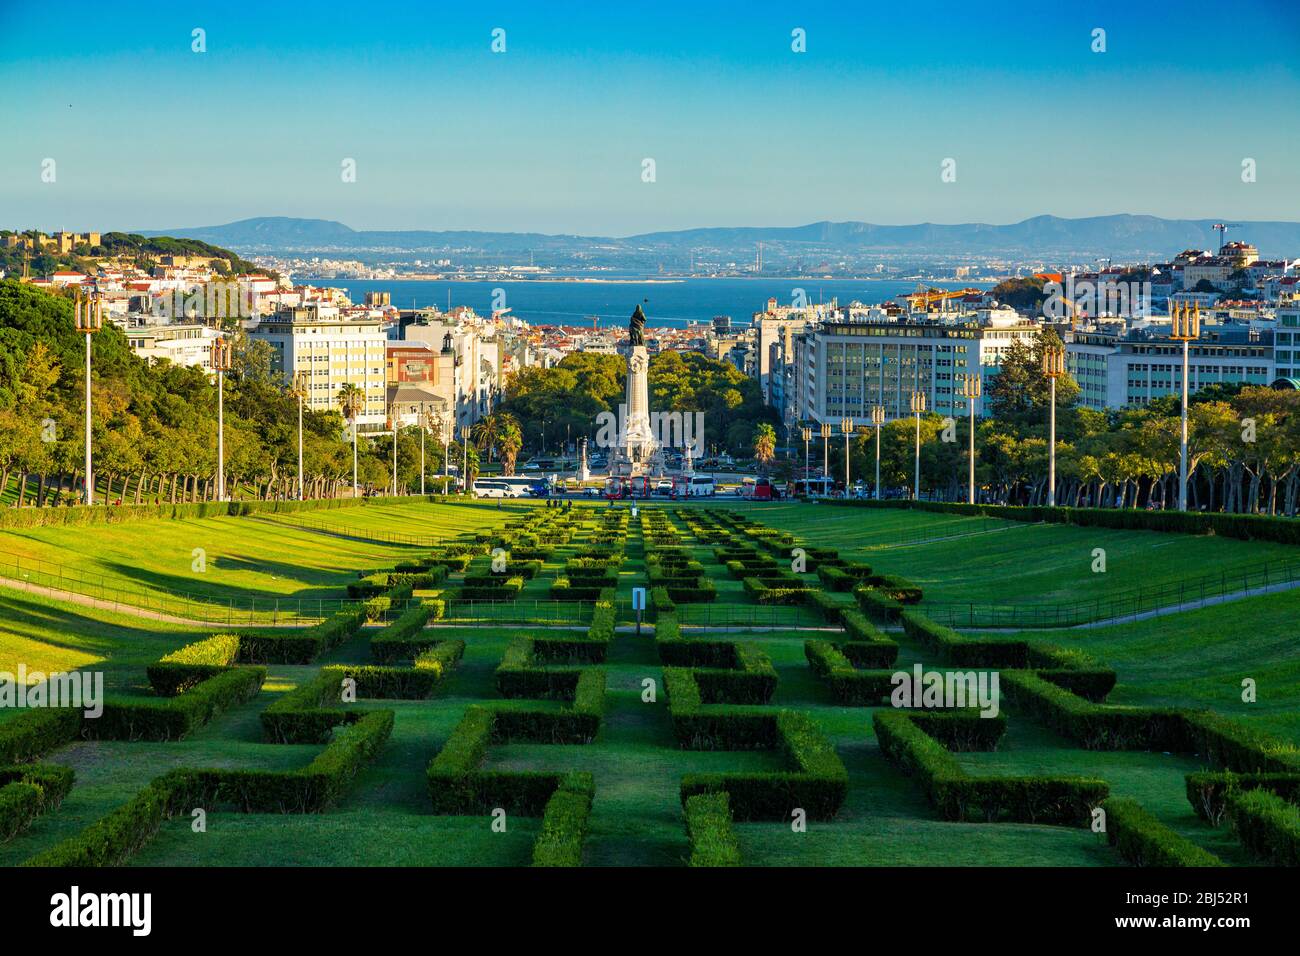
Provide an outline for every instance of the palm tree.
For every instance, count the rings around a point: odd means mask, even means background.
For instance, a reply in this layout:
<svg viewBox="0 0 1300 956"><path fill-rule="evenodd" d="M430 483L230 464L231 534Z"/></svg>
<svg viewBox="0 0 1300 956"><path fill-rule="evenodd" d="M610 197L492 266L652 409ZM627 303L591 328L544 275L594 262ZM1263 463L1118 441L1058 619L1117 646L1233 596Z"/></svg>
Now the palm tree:
<svg viewBox="0 0 1300 956"><path fill-rule="evenodd" d="M499 442L502 424L500 415L493 412L484 416L472 427L471 438L476 447L481 451L495 449Z"/></svg>
<svg viewBox="0 0 1300 956"><path fill-rule="evenodd" d="M336 397L336 401L346 419L351 423L352 431L353 461L353 497L358 496L357 465L357 419L364 406L364 393L354 383L346 383L339 391Z"/></svg>
<svg viewBox="0 0 1300 956"><path fill-rule="evenodd" d="M754 454L757 461L764 466L772 461L775 455L776 433L772 425L767 423L761 423L756 426L754 433Z"/></svg>
<svg viewBox="0 0 1300 956"><path fill-rule="evenodd" d="M500 416L496 438L496 444L500 452L505 475L509 476L513 475L516 459L523 445L522 432L518 422L514 417L507 413Z"/></svg>

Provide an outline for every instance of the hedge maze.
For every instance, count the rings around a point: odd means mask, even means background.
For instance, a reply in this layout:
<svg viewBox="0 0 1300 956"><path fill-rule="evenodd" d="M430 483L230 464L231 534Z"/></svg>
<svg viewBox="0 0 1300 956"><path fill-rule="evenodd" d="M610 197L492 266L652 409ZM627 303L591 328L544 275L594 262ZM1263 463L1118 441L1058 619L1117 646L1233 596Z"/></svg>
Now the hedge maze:
<svg viewBox="0 0 1300 956"><path fill-rule="evenodd" d="M363 859L549 866L620 864L723 866L793 863L946 863L950 847L969 846L978 862L1162 866L1300 863L1300 750L1254 726L1201 706L1113 704L1125 675L1069 632L1044 636L953 630L928 617L925 590L890 570L891 549L845 552L762 523L762 508L732 509L713 503L482 508L485 525L356 574L334 612L309 625L233 629L189 636L141 667L132 687L113 689L94 718L74 709L34 709L0 721L0 857L5 863L51 866L167 865L214 840L224 862L258 863L224 835L236 817L260 840L297 839L320 844L313 823L388 827ZM98 759L121 761L130 787L112 790L82 767ZM632 589L646 588L648 612L638 633ZM904 680L938 696L895 700ZM412 526L450 505L408 507ZM290 815L304 824L296 837L276 824ZM991 713L979 701L989 685L998 691ZM873 516L842 509L850 522Z"/></svg>

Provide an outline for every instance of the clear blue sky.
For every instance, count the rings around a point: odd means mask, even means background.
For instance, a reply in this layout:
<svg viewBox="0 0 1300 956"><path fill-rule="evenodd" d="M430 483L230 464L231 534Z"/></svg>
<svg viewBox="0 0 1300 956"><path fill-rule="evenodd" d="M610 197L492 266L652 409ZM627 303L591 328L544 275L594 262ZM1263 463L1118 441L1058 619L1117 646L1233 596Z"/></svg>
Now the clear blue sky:
<svg viewBox="0 0 1300 956"><path fill-rule="evenodd" d="M337 219L357 228L493 229L619 235L659 229L720 225L791 225L825 219L881 222L1008 222L1043 213L1074 216L1129 212L1181 217L1300 220L1300 14L1288 3L983 3L795 4L627 3L448 4L319 0L288 13L282 3L27 3L0 1L0 225L52 228L165 228L214 224L262 214ZM957 182L940 183L940 162L957 160ZM191 30L206 29L207 53L191 53ZM1257 160L1257 182L1241 182L1242 158ZM491 30L506 30L506 54L491 53ZM807 53L790 50L794 28L807 30ZM41 162L56 159L57 182L41 183ZM355 158L357 182L341 182L340 163ZM640 181L645 157L656 160L657 182ZM1096 27L1106 29L1106 53L1090 51Z"/></svg>

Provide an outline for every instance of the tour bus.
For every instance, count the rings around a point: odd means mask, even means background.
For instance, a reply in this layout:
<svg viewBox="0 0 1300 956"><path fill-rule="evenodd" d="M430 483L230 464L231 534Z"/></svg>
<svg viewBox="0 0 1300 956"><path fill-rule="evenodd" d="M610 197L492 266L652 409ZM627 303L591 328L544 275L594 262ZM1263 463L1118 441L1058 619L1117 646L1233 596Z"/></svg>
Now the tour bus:
<svg viewBox="0 0 1300 956"><path fill-rule="evenodd" d="M816 478L796 479L789 483L788 494L794 497L830 497L835 487L835 482L829 478Z"/></svg>
<svg viewBox="0 0 1300 956"><path fill-rule="evenodd" d="M472 485L475 498L516 498L523 497L526 492L523 488L509 484L505 480L498 478L477 478Z"/></svg>
<svg viewBox="0 0 1300 956"><path fill-rule="evenodd" d="M753 478L745 477L737 493L743 497L752 500L772 500L779 497L780 492L767 476Z"/></svg>
<svg viewBox="0 0 1300 956"><path fill-rule="evenodd" d="M626 477L611 477L606 479L605 484L604 497L611 500L634 498L648 498L651 494L650 478L641 477L636 478Z"/></svg>
<svg viewBox="0 0 1300 956"><path fill-rule="evenodd" d="M548 483L545 478L537 476L494 476L491 480L504 483L513 491L519 493L509 497L520 497L534 494L539 485L544 489Z"/></svg>
<svg viewBox="0 0 1300 956"><path fill-rule="evenodd" d="M715 495L716 489L714 478L710 475L692 475L686 486L686 493L688 497L711 497Z"/></svg>

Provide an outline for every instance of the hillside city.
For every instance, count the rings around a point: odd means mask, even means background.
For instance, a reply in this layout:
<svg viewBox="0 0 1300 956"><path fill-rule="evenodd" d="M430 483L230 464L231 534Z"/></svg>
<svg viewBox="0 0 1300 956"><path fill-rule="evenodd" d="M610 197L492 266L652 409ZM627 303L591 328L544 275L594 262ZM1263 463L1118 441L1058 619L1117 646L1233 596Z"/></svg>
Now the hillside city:
<svg viewBox="0 0 1300 956"><path fill-rule="evenodd" d="M871 407L883 404L887 420L910 416L910 393L924 391L931 411L961 417L968 412L961 381L982 378L984 393L1012 342L1031 343L1048 327L1066 344L1066 368L1080 386L1079 405L1096 410L1143 406L1181 391L1180 348L1170 339L1172 311L1192 307L1200 316L1199 336L1190 351L1189 390L1236 384L1295 388L1300 381L1300 259L1262 259L1250 242L1233 240L1212 251L1189 249L1161 263L1112 263L1093 271L1047 272L985 288L942 291L926 288L882 302L736 302L736 313L677 328L650 326L648 352L694 352L728 363L754 381L789 433L804 423L871 423ZM366 398L356 422L362 431L416 423L421 412L432 412L450 428L471 427L494 408L511 376L528 367L551 368L573 353L614 355L626 341L626 330L598 325L531 325L504 309L485 316L464 305L401 309L381 290L353 302L339 289L297 281L285 272L232 273L230 261L216 256L160 254L146 262L96 254L101 233L3 233L4 249L79 253L90 268L21 276L36 289L97 296L107 319L125 330L133 353L147 360L211 370L212 343L235 324L271 347L273 367L288 385L303 378L309 408L331 409L342 387L353 384Z"/></svg>

